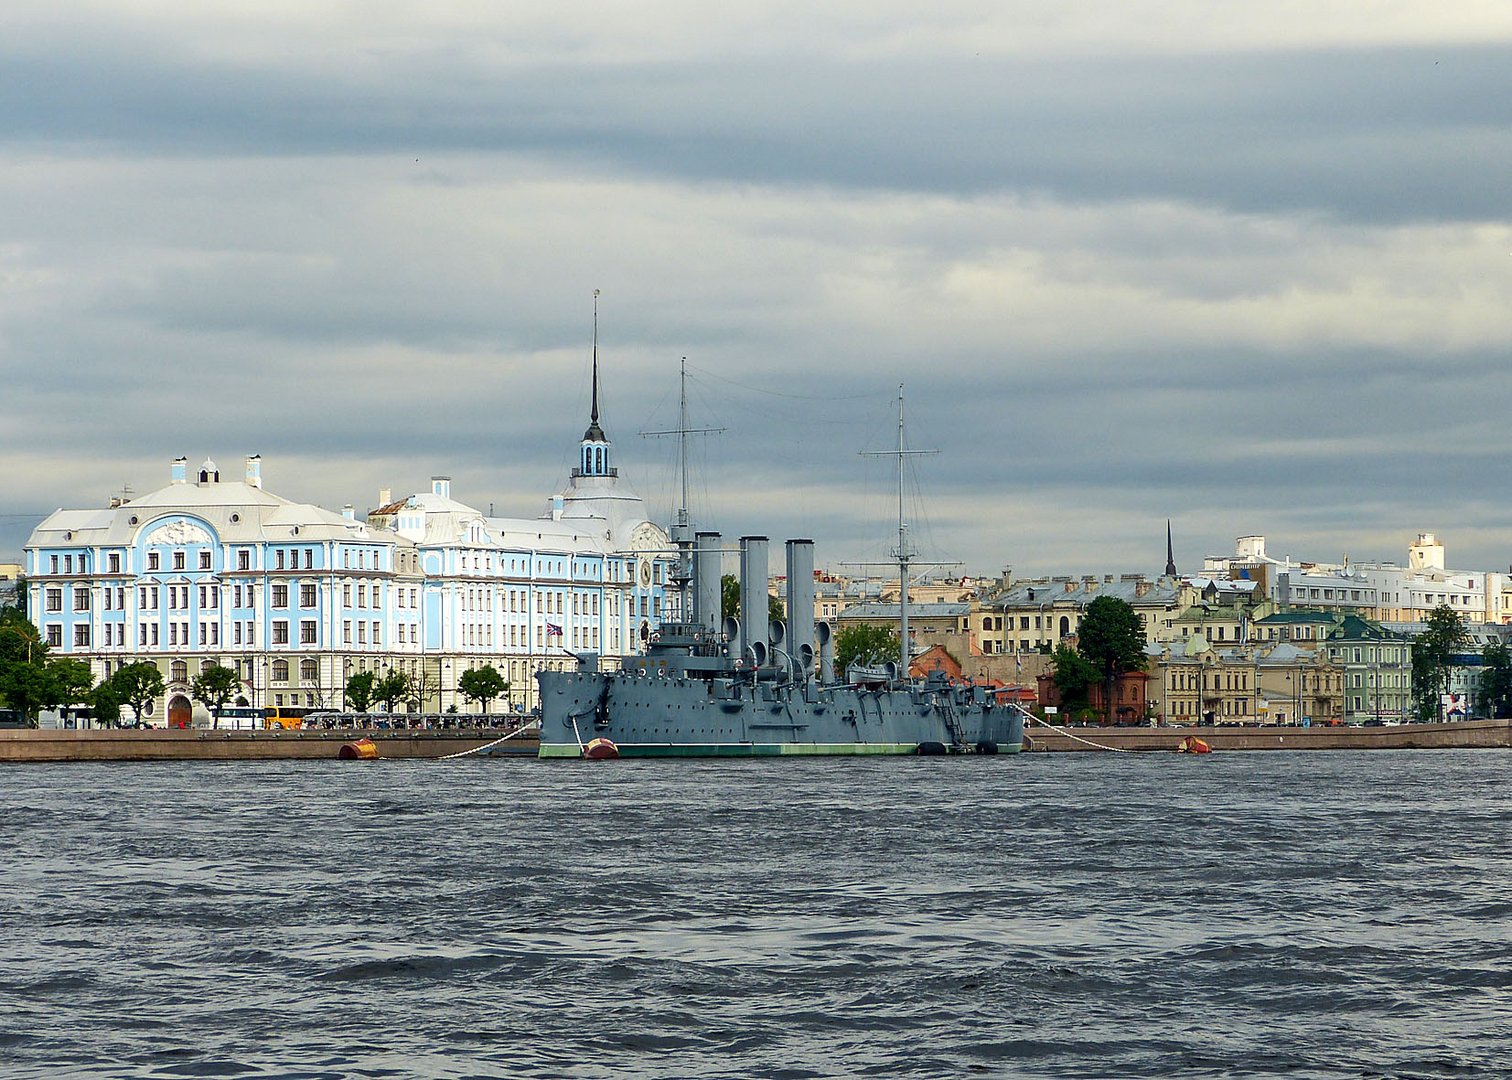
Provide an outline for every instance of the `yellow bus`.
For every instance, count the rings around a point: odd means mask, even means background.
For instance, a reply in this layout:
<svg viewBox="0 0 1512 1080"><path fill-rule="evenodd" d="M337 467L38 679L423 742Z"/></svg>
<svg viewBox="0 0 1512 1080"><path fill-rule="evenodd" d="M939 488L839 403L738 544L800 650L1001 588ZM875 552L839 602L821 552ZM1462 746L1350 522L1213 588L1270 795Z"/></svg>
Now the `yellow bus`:
<svg viewBox="0 0 1512 1080"><path fill-rule="evenodd" d="M264 709L264 727L270 730L276 728L287 730L294 730L302 727L304 717L314 709L300 706L269 706Z"/></svg>

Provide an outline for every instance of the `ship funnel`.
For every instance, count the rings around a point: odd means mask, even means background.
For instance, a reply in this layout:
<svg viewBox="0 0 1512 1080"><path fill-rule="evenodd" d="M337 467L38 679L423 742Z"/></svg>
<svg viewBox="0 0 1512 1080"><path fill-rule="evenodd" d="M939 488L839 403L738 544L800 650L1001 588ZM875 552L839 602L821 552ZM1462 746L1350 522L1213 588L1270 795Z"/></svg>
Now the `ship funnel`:
<svg viewBox="0 0 1512 1080"><path fill-rule="evenodd" d="M768 639L770 660L775 664L791 667L791 663L785 658L788 654L788 647L786 641L787 624L782 620L770 620L768 628Z"/></svg>
<svg viewBox="0 0 1512 1080"><path fill-rule="evenodd" d="M750 643L748 651L753 667L758 668L765 667L769 658L767 644L759 639Z"/></svg>
<svg viewBox="0 0 1512 1080"><path fill-rule="evenodd" d="M758 661L758 666L764 663L767 650L766 632L768 607L767 588L769 570L768 555L768 538L763 536L747 536L740 539L740 617L742 629L742 655L753 653L756 645L760 643L762 659Z"/></svg>
<svg viewBox="0 0 1512 1080"><path fill-rule="evenodd" d="M711 634L721 627L722 571L722 553L720 549L721 535L717 532L697 532L695 539L694 566L694 599L695 621Z"/></svg>
<svg viewBox="0 0 1512 1080"><path fill-rule="evenodd" d="M819 659L819 679L826 684L834 682L834 656L833 635L830 624L826 622L819 622L815 628L815 638L818 643Z"/></svg>
<svg viewBox="0 0 1512 1080"><path fill-rule="evenodd" d="M724 619L722 623L723 634L729 643L729 655L733 658L738 658L742 655L741 640L741 627L739 619L733 615Z"/></svg>
<svg viewBox="0 0 1512 1080"><path fill-rule="evenodd" d="M797 679L805 678L813 672L813 658L815 593L813 572L814 566L814 545L812 540L794 539L786 542L786 570L787 580L786 617L789 641L786 647L798 669L794 674ZM806 662L801 658L806 649L809 658Z"/></svg>

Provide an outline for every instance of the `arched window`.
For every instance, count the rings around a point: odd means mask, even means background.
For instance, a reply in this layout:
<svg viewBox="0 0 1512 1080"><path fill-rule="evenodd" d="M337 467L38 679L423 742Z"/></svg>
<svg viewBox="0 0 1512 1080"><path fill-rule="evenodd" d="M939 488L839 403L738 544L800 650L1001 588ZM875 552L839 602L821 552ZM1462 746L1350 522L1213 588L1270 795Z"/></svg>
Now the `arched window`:
<svg viewBox="0 0 1512 1080"><path fill-rule="evenodd" d="M176 660L171 663L170 677L171 681L181 683L187 680L187 662L180 660Z"/></svg>
<svg viewBox="0 0 1512 1080"><path fill-rule="evenodd" d="M274 682L287 682L289 673L288 661L280 659L273 662L271 668L271 677Z"/></svg>
<svg viewBox="0 0 1512 1080"><path fill-rule="evenodd" d="M984 617L982 620L981 629L984 631L988 631L992 629L992 620L988 617Z"/></svg>
<svg viewBox="0 0 1512 1080"><path fill-rule="evenodd" d="M300 661L300 680L303 682L315 682L318 676L317 667L317 662L313 659L304 659Z"/></svg>
<svg viewBox="0 0 1512 1080"><path fill-rule="evenodd" d="M1060 619L1060 636L1063 637L1070 635L1070 618L1063 615Z"/></svg>

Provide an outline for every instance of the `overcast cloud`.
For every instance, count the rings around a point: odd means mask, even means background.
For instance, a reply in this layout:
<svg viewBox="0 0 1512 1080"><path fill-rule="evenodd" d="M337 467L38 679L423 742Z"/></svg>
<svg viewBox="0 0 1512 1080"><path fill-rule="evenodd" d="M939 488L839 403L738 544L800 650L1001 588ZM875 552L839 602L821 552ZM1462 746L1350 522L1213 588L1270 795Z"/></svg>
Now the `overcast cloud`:
<svg viewBox="0 0 1512 1080"><path fill-rule="evenodd" d="M1254 531L1294 558L1403 558L1416 531L1438 532L1457 568L1512 565L1512 512L1503 496L1512 248L1512 9L1503 3L954 3L926 16L915 3L554 5L526 14L495 4L9 3L0 14L0 558L16 553L43 514L163 485L172 457L214 458L233 476L246 453L262 453L268 489L333 508L425 488L432 473L452 475L456 497L499 514L533 516L564 481L587 416L592 291L601 295L604 418L622 469L662 515L676 502L673 443L637 435L674 424L678 359L688 357L693 423L727 429L693 447L695 515L727 534L812 535L830 565L882 557L893 525L886 463L857 454L891 445L897 384L906 383L911 445L941 452L916 461L914 526L927 557L986 572L1158 572L1171 517L1182 570Z"/></svg>

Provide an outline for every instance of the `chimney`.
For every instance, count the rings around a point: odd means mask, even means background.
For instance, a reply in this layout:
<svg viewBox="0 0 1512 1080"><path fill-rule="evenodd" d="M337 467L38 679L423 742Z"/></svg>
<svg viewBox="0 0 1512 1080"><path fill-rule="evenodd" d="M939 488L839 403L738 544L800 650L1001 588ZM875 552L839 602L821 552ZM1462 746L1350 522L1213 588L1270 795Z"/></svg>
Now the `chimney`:
<svg viewBox="0 0 1512 1080"><path fill-rule="evenodd" d="M390 488L381 488L378 493L378 504L380 507L387 506L392 500L392 492Z"/></svg>
<svg viewBox="0 0 1512 1080"><path fill-rule="evenodd" d="M789 630L787 647L795 667L795 677L805 678L814 670L814 616L815 598L813 577L814 545L813 540L798 539L786 541L787 567L787 623Z"/></svg>
<svg viewBox="0 0 1512 1080"><path fill-rule="evenodd" d="M717 532L698 532L695 536L694 565L694 605L695 619L706 632L717 633L721 627L722 567L721 534Z"/></svg>
<svg viewBox="0 0 1512 1080"><path fill-rule="evenodd" d="M342 514L343 518L349 521L355 521L355 512L353 504L345 504L342 509Z"/></svg>
<svg viewBox="0 0 1512 1080"><path fill-rule="evenodd" d="M171 466L171 483L175 485L182 485L187 483L187 457L181 456L172 461Z"/></svg>
<svg viewBox="0 0 1512 1080"><path fill-rule="evenodd" d="M764 536L747 536L740 539L740 614L742 649L743 658L764 667L769 639L768 597L767 584L769 572L768 553L768 538Z"/></svg>
<svg viewBox="0 0 1512 1080"><path fill-rule="evenodd" d="M260 455L255 454L248 456L245 460L245 481L248 487L260 489L262 485L260 470L261 460Z"/></svg>

